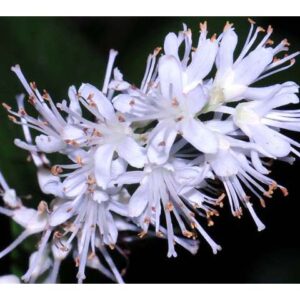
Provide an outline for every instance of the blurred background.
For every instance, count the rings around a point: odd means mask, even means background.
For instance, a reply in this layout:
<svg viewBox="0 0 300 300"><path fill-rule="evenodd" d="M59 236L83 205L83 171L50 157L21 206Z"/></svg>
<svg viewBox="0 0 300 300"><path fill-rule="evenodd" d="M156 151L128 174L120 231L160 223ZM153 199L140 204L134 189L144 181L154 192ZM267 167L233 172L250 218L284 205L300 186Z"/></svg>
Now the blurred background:
<svg viewBox="0 0 300 300"><path fill-rule="evenodd" d="M24 18L1 17L0 22L0 100L15 107L15 95L23 91L19 81L10 70L11 65L20 64L27 79L36 82L40 89L45 88L57 102L67 97L68 87L74 83L77 87L83 82L88 82L101 88L109 49L113 48L119 51L117 65L128 81L139 85L143 75L147 56L156 46L162 46L165 35L171 31L177 32L182 29L182 23L186 23L193 31L195 45L198 37L199 22L208 21L210 35L221 32L226 21L233 22L240 39L240 47L245 40L249 29L247 18L237 17L201 17L197 18L183 17L171 17L157 18L143 17L53 18L28 17ZM257 232L255 225L247 214L240 220L231 216L228 205L224 207L213 228L209 228L212 237L224 248L218 255L213 255L208 245L202 240L198 254L194 256L178 247L178 258L167 259L167 245L166 241L146 239L130 245L130 264L124 279L130 283L300 283L300 231L299 202L300 165L298 161L292 167L276 161L272 174L273 178L289 189L289 196L284 198L279 191L267 203L267 207L263 209L256 202L256 211L268 228L262 232ZM46 197L39 192L34 167L26 161L27 153L15 147L13 141L15 137L22 137L21 129L7 120L6 111L0 107L0 167L11 186L17 189L19 196L33 195L33 200L23 200L34 205ZM291 44L291 52L300 50L300 33L299 18L282 18L259 17L254 18L258 25L265 27L270 23L274 28L273 40L277 43L286 37ZM10 255L0 261L0 275L13 272L19 275L24 273L28 265L27 257L35 243L36 239L30 239ZM0 250L8 245L21 229L10 223L4 216L0 216ZM299 82L300 74L300 66L298 62L292 69L275 75L259 84L264 85L291 80ZM61 281L65 283L76 282L76 270L71 257L64 265L61 274ZM87 282L110 282L97 272L87 271ZM299 140L300 134L294 136Z"/></svg>

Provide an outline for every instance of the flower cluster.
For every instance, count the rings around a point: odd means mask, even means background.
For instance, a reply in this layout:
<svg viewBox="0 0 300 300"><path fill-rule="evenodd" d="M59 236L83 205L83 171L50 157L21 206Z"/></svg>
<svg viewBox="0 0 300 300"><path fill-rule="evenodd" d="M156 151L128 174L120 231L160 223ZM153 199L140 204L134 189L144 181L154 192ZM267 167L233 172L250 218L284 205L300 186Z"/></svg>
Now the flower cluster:
<svg viewBox="0 0 300 300"><path fill-rule="evenodd" d="M287 196L287 189L268 176L270 159L277 159L292 163L295 156L300 156L299 143L284 134L288 131L300 131L300 111L286 105L298 103L298 85L290 81L262 87L252 86L257 82L268 76L291 67L298 52L278 58L282 52L288 51L288 43L286 39L276 45L270 38L273 30L271 26L264 30L249 19L251 29L239 55L234 54L238 40L233 24L227 22L221 35L208 37L207 22L200 23L200 34L197 45L193 48L191 31L185 24L179 34L169 33L165 38L163 49L157 48L148 56L145 73L139 88L124 80L121 71L113 65L118 52L110 51L104 82L101 90L86 82L77 89L72 85L68 91L68 99L56 104L47 91L40 92L34 82L28 83L18 65L12 68L28 94L28 101L38 113L37 118L28 114L24 106L24 94L17 97L18 110L13 110L9 104L3 104L13 122L22 126L25 139L15 139L16 146L29 151L37 169L38 181L42 192L54 196L52 203L40 202L37 209L27 208L1 175L2 197L5 205L0 208L0 213L8 216L24 228L23 233L9 246L0 253L0 258L7 254L30 235L37 234L41 236L37 251L31 255L28 270L22 279L27 282L34 282L41 279L45 282L57 282L60 264L69 254L73 255L78 271L77 277L79 282L85 280L85 267L97 269L112 280L123 282L122 276L109 254L117 252L126 257L120 244L148 235L166 239L168 246L167 257L176 256L175 244L181 245L192 253L197 253L199 239L205 239L215 254L222 248L208 235L206 228L214 224L214 217L219 215L218 209L227 199L232 215L240 218L245 210L250 213L259 231L265 228L253 209L256 198L261 205L265 207L265 198L270 198L277 187ZM65 162L59 164L50 162L49 157L53 153L59 153ZM31 129L38 133L32 138Z"/></svg>

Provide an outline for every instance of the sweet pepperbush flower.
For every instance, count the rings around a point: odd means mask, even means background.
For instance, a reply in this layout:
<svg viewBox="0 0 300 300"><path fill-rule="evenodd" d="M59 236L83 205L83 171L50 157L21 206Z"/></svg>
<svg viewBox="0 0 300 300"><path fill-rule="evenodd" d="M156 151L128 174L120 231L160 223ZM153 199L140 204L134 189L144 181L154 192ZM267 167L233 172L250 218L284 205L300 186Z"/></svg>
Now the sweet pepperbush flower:
<svg viewBox="0 0 300 300"><path fill-rule="evenodd" d="M276 189L280 189L285 197L289 191L270 177L270 160L280 160L291 163L299 156L300 142L288 136L288 131L300 132L300 110L293 107L299 103L297 83L289 80L265 86L263 79L293 66L298 52L281 56L291 46L286 39L277 44L270 39L274 29L270 26L265 30L249 18L250 30L240 53L236 53L238 36L232 23L227 22L221 34L208 37L208 22L200 23L200 34L194 47L192 32L185 24L179 34L167 33L162 48L158 47L148 56L145 73L139 87L131 84L114 64L117 54L115 50L110 51L102 90L89 83L83 83L77 90L75 86L69 87L67 100L56 103L45 89L41 94L35 82L28 83L18 64L12 68L28 94L28 102L37 110L37 117L28 114L24 104L24 94L17 97L17 112L8 104L3 104L11 121L22 126L25 140L15 139L15 145L29 152L37 170L38 183L42 192L53 197L50 202L41 201L37 209L27 208L0 173L1 196L5 205L0 206L0 212L25 228L18 238L0 253L0 258L8 254L31 234L40 236L39 248L30 255L28 270L22 278L25 282L40 282L51 283L59 281L60 267L64 260L72 256L78 269L77 277L80 284L84 280L86 267L98 270L111 280L122 283L124 270L120 271L112 258L116 255L129 259L120 245L149 236L168 240L167 257L177 257L176 244L194 254L198 251L198 240L205 239L215 255L222 248L209 235L209 227L213 225L226 199L232 215L241 219L244 209L252 216L259 232L266 227L254 209L257 199L263 208ZM63 159L59 162L49 159L53 153L59 153ZM3 281L18 282L15 277L3 277Z"/></svg>

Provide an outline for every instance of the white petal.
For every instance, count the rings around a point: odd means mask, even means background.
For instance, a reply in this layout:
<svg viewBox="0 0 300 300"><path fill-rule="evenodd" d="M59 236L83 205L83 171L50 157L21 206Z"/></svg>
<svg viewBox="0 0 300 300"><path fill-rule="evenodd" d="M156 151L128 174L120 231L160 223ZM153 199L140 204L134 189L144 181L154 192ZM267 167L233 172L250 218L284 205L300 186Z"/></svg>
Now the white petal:
<svg viewBox="0 0 300 300"><path fill-rule="evenodd" d="M216 41L213 42L209 40L202 42L200 47L198 47L193 56L192 61L188 67L186 72L188 80L187 79L188 86L188 90L196 86L201 83L204 78L211 70L213 66L218 49L218 45Z"/></svg>
<svg viewBox="0 0 300 300"><path fill-rule="evenodd" d="M111 177L114 178L118 177L119 175L124 173L126 170L128 165L125 160L121 158L118 158L112 161L111 170Z"/></svg>
<svg viewBox="0 0 300 300"><path fill-rule="evenodd" d="M132 196L129 203L129 216L132 217L136 217L140 216L146 207L148 203L149 199L149 192L146 184L143 184L139 186Z"/></svg>
<svg viewBox="0 0 300 300"><path fill-rule="evenodd" d="M138 144L132 137L126 136L122 141L117 147L117 151L120 157L127 161L130 165L134 167L139 168L143 167L145 162L145 149L139 145Z"/></svg>
<svg viewBox="0 0 300 300"><path fill-rule="evenodd" d="M168 160L169 156L170 150L174 142L177 135L177 132L175 128L166 124L160 123L162 124L158 124L151 134L151 138L149 139L147 151L148 158L151 163L159 164L163 164L164 163Z"/></svg>
<svg viewBox="0 0 300 300"><path fill-rule="evenodd" d="M158 70L160 86L162 95L167 99L170 99L176 97L178 98L181 97L183 89L182 88L182 70L178 60L173 56L169 55L165 55L159 59Z"/></svg>
<svg viewBox="0 0 300 300"><path fill-rule="evenodd" d="M276 157L282 157L286 156L290 153L291 149L291 148L290 144L279 135L276 131L271 129L266 126L262 125L258 126L253 126L251 127L252 135L254 142L263 147L267 152Z"/></svg>
<svg viewBox="0 0 300 300"><path fill-rule="evenodd" d="M42 134L37 136L36 135L35 142L38 148L41 152L50 153L57 152L65 148L66 145L65 144L62 139L51 136L47 136Z"/></svg>
<svg viewBox="0 0 300 300"><path fill-rule="evenodd" d="M3 195L3 200L5 204L12 208L15 208L21 205L22 204L19 198L17 197L16 192L14 189L9 189L11 188L7 189L6 189Z"/></svg>
<svg viewBox="0 0 300 300"><path fill-rule="evenodd" d="M17 276L13 275L2 275L4 276L0 276L0 284L17 284L21 283L20 280Z"/></svg>
<svg viewBox="0 0 300 300"><path fill-rule="evenodd" d="M24 227L29 232L34 233L42 231L45 229L47 223L47 219L45 215L46 214L41 214L36 211L36 210L23 207L20 208L15 210L14 211L13 220L17 223Z"/></svg>
<svg viewBox="0 0 300 300"><path fill-rule="evenodd" d="M74 205L72 201L68 201L60 205L55 211L51 213L49 220L49 224L52 226L57 226L65 222L71 218L74 214Z"/></svg>
<svg viewBox="0 0 300 300"><path fill-rule="evenodd" d="M215 153L217 150L218 143L214 133L205 127L204 124L197 120L193 119L189 119L181 123L181 130L185 139L197 149L205 153Z"/></svg>
<svg viewBox="0 0 300 300"><path fill-rule="evenodd" d="M132 102L130 101L136 101L131 95L125 94L121 94L115 97L114 97L112 101L114 106L116 110L120 111L122 113L129 113L132 111L133 107L130 103Z"/></svg>
<svg viewBox="0 0 300 300"><path fill-rule="evenodd" d="M166 37L164 43L164 51L166 55L172 55L178 59L178 48L179 46L178 39L175 33L171 32Z"/></svg>
<svg viewBox="0 0 300 300"><path fill-rule="evenodd" d="M94 190L93 196L93 200L99 203L104 202L108 200L109 200L109 198L108 194L100 190L96 190L95 192Z"/></svg>
<svg viewBox="0 0 300 300"><path fill-rule="evenodd" d="M83 130L76 126L72 125L66 125L61 133L61 136L64 141L71 140L75 140L80 139L86 136L83 131Z"/></svg>
<svg viewBox="0 0 300 300"><path fill-rule="evenodd" d="M69 106L70 110L74 112L80 116L82 115L82 111L80 106L76 89L74 86L71 86L68 91L68 96L70 100L70 102ZM70 115L70 119L73 123L77 123L78 121L77 119L71 116Z"/></svg>
<svg viewBox="0 0 300 300"><path fill-rule="evenodd" d="M233 63L233 57L234 51L236 47L238 38L234 30L230 28L223 33L223 35L218 52L216 59L216 64L218 71L217 70L216 80L218 80L222 78L232 67Z"/></svg>
<svg viewBox="0 0 300 300"><path fill-rule="evenodd" d="M105 222L107 227L107 230L108 231L104 232L103 240L105 244L109 245L114 244L112 245L116 244L118 235L118 230L116 226L113 218L111 213L108 211L106 211L106 218Z"/></svg>
<svg viewBox="0 0 300 300"><path fill-rule="evenodd" d="M82 193L85 188L86 190L86 179L85 174L76 172L75 172L71 174L64 180L63 185L63 189L66 196L72 198L77 196Z"/></svg>
<svg viewBox="0 0 300 300"><path fill-rule="evenodd" d="M39 168L38 171L38 179L39 185L43 193L47 194L51 194L55 196L62 197L63 197L63 186L61 182L59 177L52 175L50 171L44 168Z"/></svg>
<svg viewBox="0 0 300 300"><path fill-rule="evenodd" d="M196 205L200 207L201 207L204 201L202 194L195 189L191 188L187 189L182 191L180 194L191 203Z"/></svg>
<svg viewBox="0 0 300 300"><path fill-rule="evenodd" d="M202 108L206 105L208 101L208 97L205 94L201 85L198 86L190 91L187 95L186 103L189 108L190 109L188 109L192 117L193 117L202 110Z"/></svg>
<svg viewBox="0 0 300 300"><path fill-rule="evenodd" d="M235 80L237 84L248 85L255 81L265 69L267 65L271 63L273 58L273 54L272 49L268 48L261 47L253 51L247 56L238 64L234 66L235 76Z"/></svg>
<svg viewBox="0 0 300 300"><path fill-rule="evenodd" d="M120 185L129 184L135 184L140 182L145 175L143 171L128 171L130 172L125 172L125 173L120 175L120 176L116 178L115 182Z"/></svg>
<svg viewBox="0 0 300 300"><path fill-rule="evenodd" d="M108 99L104 96L102 92L92 85L90 84L82 84L79 90L79 94L85 99L90 99L95 102L96 105L100 114L105 118L109 120L114 120L115 118L115 114L114 109L112 105Z"/></svg>
<svg viewBox="0 0 300 300"><path fill-rule="evenodd" d="M239 166L238 163L233 157L227 150L221 150L216 154L207 154L206 157L207 160L210 164L213 170L216 174L217 176L224 177L229 177L237 174L239 170Z"/></svg>
<svg viewBox="0 0 300 300"><path fill-rule="evenodd" d="M114 146L108 144L104 145L99 145L94 155L95 163L94 168L95 166L95 176L97 184L104 189L106 189L108 184L111 179L111 167L113 156L115 150Z"/></svg>
<svg viewBox="0 0 300 300"><path fill-rule="evenodd" d="M259 100L257 101L268 99L271 97L280 90L281 85L280 84L276 84L271 86L265 87L252 87L247 88L243 94L243 96L245 99L252 100Z"/></svg>
<svg viewBox="0 0 300 300"><path fill-rule="evenodd" d="M34 268L31 274L31 277L36 278L41 275L52 266L52 262L47 253L45 253L40 257L39 261L36 261L37 256L39 255L37 250L36 252L32 253L29 259L29 268L30 270L33 266ZM35 262L35 266L33 265Z"/></svg>

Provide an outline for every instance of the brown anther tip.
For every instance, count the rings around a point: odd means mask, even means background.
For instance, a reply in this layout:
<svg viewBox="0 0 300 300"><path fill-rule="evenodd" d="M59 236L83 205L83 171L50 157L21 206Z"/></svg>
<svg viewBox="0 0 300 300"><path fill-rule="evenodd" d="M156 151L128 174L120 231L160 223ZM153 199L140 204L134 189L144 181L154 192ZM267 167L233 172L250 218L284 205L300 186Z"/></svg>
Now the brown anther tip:
<svg viewBox="0 0 300 300"><path fill-rule="evenodd" d="M10 115L8 115L8 119L13 122L16 123L17 121L15 117Z"/></svg>
<svg viewBox="0 0 300 300"><path fill-rule="evenodd" d="M50 169L52 175L57 176L63 172L63 170L60 166L56 165L55 165L51 167L51 171Z"/></svg>
<svg viewBox="0 0 300 300"><path fill-rule="evenodd" d="M290 46L290 44L287 39L284 39L284 41L283 39L281 43L285 46Z"/></svg>
<svg viewBox="0 0 300 300"><path fill-rule="evenodd" d="M135 100L133 99L131 99L129 103L130 106L134 106L135 104Z"/></svg>
<svg viewBox="0 0 300 300"><path fill-rule="evenodd" d="M95 252L91 252L88 256L88 260L89 260L93 259L96 255Z"/></svg>
<svg viewBox="0 0 300 300"><path fill-rule="evenodd" d="M197 52L197 48L195 47L190 48L193 49L191 50L195 52L196 50Z"/></svg>
<svg viewBox="0 0 300 300"><path fill-rule="evenodd" d="M295 58L294 58L290 60L290 64L292 65L295 64L296 60Z"/></svg>
<svg viewBox="0 0 300 300"><path fill-rule="evenodd" d="M272 198L272 196L269 191L267 193L267 191L263 193L263 195L269 198Z"/></svg>
<svg viewBox="0 0 300 300"><path fill-rule="evenodd" d="M36 103L36 99L34 95L30 95L28 98L28 102L33 105L37 104Z"/></svg>
<svg viewBox="0 0 300 300"><path fill-rule="evenodd" d="M115 244L110 244L108 245L111 250L114 250L115 248Z"/></svg>
<svg viewBox="0 0 300 300"><path fill-rule="evenodd" d="M101 132L95 129L94 129L92 133L92 136L101 137L103 136Z"/></svg>
<svg viewBox="0 0 300 300"><path fill-rule="evenodd" d="M80 261L80 260L79 256L77 256L74 261L75 261L75 266L78 267L79 267Z"/></svg>
<svg viewBox="0 0 300 300"><path fill-rule="evenodd" d="M67 140L64 140L66 144L73 146L78 146L78 144L75 140L69 139L65 139Z"/></svg>
<svg viewBox="0 0 300 300"><path fill-rule="evenodd" d="M10 110L13 108L7 104L3 102L2 105L6 110Z"/></svg>
<svg viewBox="0 0 300 300"><path fill-rule="evenodd" d="M209 219L208 222L208 227L210 227L214 225L214 224L213 220Z"/></svg>
<svg viewBox="0 0 300 300"><path fill-rule="evenodd" d="M192 238L194 234L190 231L186 230L185 230L182 232L183 236L184 236L188 238Z"/></svg>
<svg viewBox="0 0 300 300"><path fill-rule="evenodd" d="M174 208L173 204L169 201L169 203L168 201L165 207L165 209L169 211L170 213Z"/></svg>
<svg viewBox="0 0 300 300"><path fill-rule="evenodd" d="M53 237L56 239L61 239L63 235L62 233L57 230L57 231L54 232Z"/></svg>
<svg viewBox="0 0 300 300"><path fill-rule="evenodd" d="M196 228L196 223L195 222L191 222L190 225L192 229Z"/></svg>
<svg viewBox="0 0 300 300"><path fill-rule="evenodd" d="M50 100L50 96L48 92L44 89L43 92L42 98L45 100Z"/></svg>
<svg viewBox="0 0 300 300"><path fill-rule="evenodd" d="M267 29L267 33L272 33L273 31L273 29L271 25L269 25Z"/></svg>
<svg viewBox="0 0 300 300"><path fill-rule="evenodd" d="M230 23L229 21L226 21L226 23L223 29L223 32L225 32L229 29L232 28L233 24L234 23Z"/></svg>
<svg viewBox="0 0 300 300"><path fill-rule="evenodd" d="M164 234L162 232L158 231L157 230L156 235L157 237L162 238L164 237Z"/></svg>
<svg viewBox="0 0 300 300"><path fill-rule="evenodd" d="M146 231L142 231L136 235L138 236L138 237L142 239L144 237L148 234L147 233Z"/></svg>
<svg viewBox="0 0 300 300"><path fill-rule="evenodd" d="M83 161L81 156L77 156L76 158L76 162L77 164L82 166L83 165Z"/></svg>
<svg viewBox="0 0 300 300"><path fill-rule="evenodd" d="M288 189L284 187L280 186L280 189L284 196L285 197L287 197L289 194Z"/></svg>
<svg viewBox="0 0 300 300"><path fill-rule="evenodd" d="M38 205L38 209L37 207L38 213L43 214L45 212L49 212L48 204L44 201L42 199Z"/></svg>
<svg viewBox="0 0 300 300"><path fill-rule="evenodd" d="M153 52L153 55L156 56L159 54L162 49L162 47L156 47Z"/></svg>
<svg viewBox="0 0 300 300"><path fill-rule="evenodd" d="M257 26L257 31L260 32L265 32L266 31L263 27L259 26L258 28Z"/></svg>
<svg viewBox="0 0 300 300"><path fill-rule="evenodd" d="M274 43L274 41L270 39L268 39L266 43L266 45L273 45Z"/></svg>
<svg viewBox="0 0 300 300"><path fill-rule="evenodd" d="M266 207L266 203L265 203L264 199L260 198L262 199L259 199L261 205L264 209Z"/></svg>
<svg viewBox="0 0 300 300"><path fill-rule="evenodd" d="M200 21L199 28L200 26L200 31L203 32L207 31L207 21L204 21L202 24Z"/></svg>
<svg viewBox="0 0 300 300"><path fill-rule="evenodd" d="M253 20L254 19L249 18L248 17L248 22L253 25L257 23Z"/></svg>
<svg viewBox="0 0 300 300"><path fill-rule="evenodd" d="M35 82L33 81L34 82L30 82L30 85L33 90L36 90L37 88L37 86Z"/></svg>
<svg viewBox="0 0 300 300"><path fill-rule="evenodd" d="M218 34L214 33L211 38L211 40L210 38L211 42L213 42L217 39L217 35Z"/></svg>

